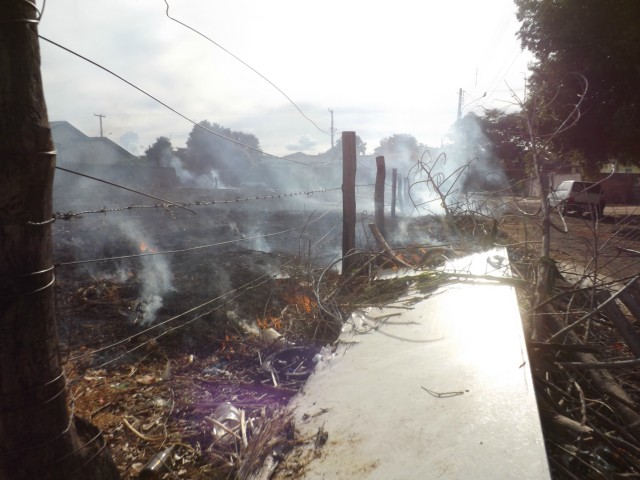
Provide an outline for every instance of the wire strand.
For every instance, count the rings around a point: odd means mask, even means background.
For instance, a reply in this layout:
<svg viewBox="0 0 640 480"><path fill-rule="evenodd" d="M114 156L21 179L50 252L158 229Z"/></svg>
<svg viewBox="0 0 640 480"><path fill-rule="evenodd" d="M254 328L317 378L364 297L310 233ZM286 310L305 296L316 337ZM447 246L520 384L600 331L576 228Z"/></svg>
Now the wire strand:
<svg viewBox="0 0 640 480"><path fill-rule="evenodd" d="M246 197L229 200L195 201L196 202L181 202L181 206L207 206L266 200L279 199L283 199L290 197L305 195L310 196L317 193L323 193L341 190L342 186L338 187L328 188L318 190L268 195L252 197ZM75 217L80 217L85 214L117 212L136 209L168 208L174 205L158 204L153 205L131 205L123 207L104 207L98 210L88 210L77 212L70 211L65 213L57 212L53 215L55 219L70 220Z"/></svg>
<svg viewBox="0 0 640 480"><path fill-rule="evenodd" d="M103 183L138 194L144 196L165 202L176 207L186 210L195 215L196 215L196 212L185 207L180 204L149 194L127 187L102 179L89 175L79 172L68 169L58 166L56 166L56 169L69 173L84 177L96 181Z"/></svg>
<svg viewBox="0 0 640 480"><path fill-rule="evenodd" d="M201 129L218 137L248 149L269 157L307 166L314 166L310 164L279 156L268 153L262 150L243 143L239 141L216 132L200 124L156 97L109 69L86 57L60 44L41 35L38 35L39 38L65 51L82 59L119 79L177 115L196 127Z"/></svg>
<svg viewBox="0 0 640 480"><path fill-rule="evenodd" d="M330 212L332 210L328 210L313 220L301 225L284 230L276 232L237 239L229 240L212 244L203 245L181 249L170 250L159 252L151 252L145 253L93 259L81 260L69 262L62 262L54 264L56 267L92 263L129 259L157 255L162 255L182 253L200 250L213 247L270 237L280 235L304 228L308 225L315 223Z"/></svg>
<svg viewBox="0 0 640 480"><path fill-rule="evenodd" d="M128 342L146 333L150 332L198 310L239 291L248 289L250 286L262 280L276 276L278 274L264 274L238 287L226 292L206 301L179 314L157 323L141 331L103 347L83 354L70 357L69 361L79 360L113 348L117 346ZM216 307L204 313L198 315L192 319L168 330L153 338L128 350L119 356L97 367L100 368L121 358L125 355L140 348L151 341L156 339L178 328L181 328L206 315L221 307ZM295 260L291 260L282 265L285 267Z"/></svg>
<svg viewBox="0 0 640 480"><path fill-rule="evenodd" d="M166 5L166 16L173 21L194 32L213 44L238 61L255 73L277 90L281 94L294 106L299 113L317 129L321 132L328 135L331 133L319 127L312 119L308 117L298 105L281 89L270 80L250 65L209 37L196 29L171 16L169 13L170 6L168 0L164 0Z"/></svg>

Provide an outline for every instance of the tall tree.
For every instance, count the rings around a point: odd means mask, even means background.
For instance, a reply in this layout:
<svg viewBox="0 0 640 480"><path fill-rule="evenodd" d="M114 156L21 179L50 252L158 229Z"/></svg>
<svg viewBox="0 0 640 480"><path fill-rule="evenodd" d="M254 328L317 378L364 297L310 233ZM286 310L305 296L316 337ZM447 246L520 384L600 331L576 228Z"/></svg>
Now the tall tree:
<svg viewBox="0 0 640 480"><path fill-rule="evenodd" d="M172 146L171 141L166 137L162 136L157 138L153 145L150 146L145 152L148 161L149 161L154 165L159 167L168 165L163 165L163 159L165 159L167 155L171 153Z"/></svg>
<svg viewBox="0 0 640 480"><path fill-rule="evenodd" d="M535 56L530 83L531 91L530 100L550 106L549 116L545 120L552 124L565 117L577 102L583 86L581 75L588 81L588 89L582 105L579 124L556 137L555 142L563 151L578 150L593 164L604 164L611 157L638 163L640 159L640 91L640 69L638 61L640 57L640 3L636 0L516 0L518 20L523 21L519 34L523 47L528 48Z"/></svg>
<svg viewBox="0 0 640 480"><path fill-rule="evenodd" d="M0 0L0 163L4 172L0 177L0 478L13 480L50 479L118 479L119 475L107 452L105 441L95 427L70 415L67 405L65 377L59 360L54 307L51 219L52 215L52 184L55 165L54 147L49 127L41 80L39 48L37 34L37 11L33 2L15 0Z"/></svg>
<svg viewBox="0 0 640 480"><path fill-rule="evenodd" d="M521 180L526 175L527 141L526 127L521 114L514 112L507 112L497 109L486 110L478 119L481 130L490 143L490 149L492 153L502 163L508 176L513 180Z"/></svg>
<svg viewBox="0 0 640 480"><path fill-rule="evenodd" d="M418 143L414 136L406 134L394 134L390 136L383 138L380 142L379 146L374 149L374 156L392 156L403 157L409 164L413 164L418 161L423 150L424 150L424 146Z"/></svg>
<svg viewBox="0 0 640 480"><path fill-rule="evenodd" d="M255 135L231 130L220 125L211 123L205 120L193 128L187 141L188 155L186 167L197 175L211 175L213 171L226 185L238 185L245 179L247 170L256 164L257 158L261 155L255 150L259 150L259 142Z"/></svg>
<svg viewBox="0 0 640 480"><path fill-rule="evenodd" d="M320 156L326 159L332 160L342 158L343 151L342 148L342 138L338 138L335 143L334 147L331 148L324 153L320 154ZM366 155L367 144L356 134L356 151L357 155Z"/></svg>

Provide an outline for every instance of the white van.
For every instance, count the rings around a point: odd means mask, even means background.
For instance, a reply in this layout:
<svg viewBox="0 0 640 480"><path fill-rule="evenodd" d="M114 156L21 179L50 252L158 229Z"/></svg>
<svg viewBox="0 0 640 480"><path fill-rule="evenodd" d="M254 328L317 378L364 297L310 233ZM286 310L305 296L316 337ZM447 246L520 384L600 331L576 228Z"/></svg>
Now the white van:
<svg viewBox="0 0 640 480"><path fill-rule="evenodd" d="M562 182L556 189L549 194L549 203L552 208L557 208L563 214L574 212L580 215L584 212L596 213L597 218L602 218L605 205L605 199L600 184L582 181L568 180Z"/></svg>

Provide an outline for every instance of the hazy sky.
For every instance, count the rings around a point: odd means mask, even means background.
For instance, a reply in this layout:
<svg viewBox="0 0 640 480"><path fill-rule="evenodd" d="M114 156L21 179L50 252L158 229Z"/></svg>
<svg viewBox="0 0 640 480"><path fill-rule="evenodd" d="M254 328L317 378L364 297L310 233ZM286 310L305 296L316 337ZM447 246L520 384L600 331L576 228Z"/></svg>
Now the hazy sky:
<svg viewBox="0 0 640 480"><path fill-rule="evenodd" d="M166 16L165 0L57 0L47 2L39 28L40 34L109 69L196 122L205 120L258 136L263 151L280 156L300 150L311 154L326 151L330 146L330 108L334 111L336 140L342 131L354 131L367 143L369 154L383 138L398 133L410 134L428 145L438 145L457 116L458 88L465 90L464 111L508 106L510 95L506 82L521 96L529 53L520 51L513 0L367 0L270 0L169 0L170 15L206 35L279 87L317 126L307 120L285 96L266 80L220 48ZM169 136L174 146L183 146L193 125L122 81L54 45L41 41L42 71L50 120L67 120L89 136L100 135L98 114L103 114L103 134L139 155L160 136Z"/></svg>

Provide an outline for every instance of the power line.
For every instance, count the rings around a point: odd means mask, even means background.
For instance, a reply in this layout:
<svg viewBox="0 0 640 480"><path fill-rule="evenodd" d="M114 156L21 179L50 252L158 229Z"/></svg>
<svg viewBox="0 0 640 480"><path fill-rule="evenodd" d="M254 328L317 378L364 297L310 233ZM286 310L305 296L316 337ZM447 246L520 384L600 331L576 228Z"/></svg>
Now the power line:
<svg viewBox="0 0 640 480"><path fill-rule="evenodd" d="M320 128L313 120L309 118L295 102L281 89L261 73L224 47L196 29L171 16L169 13L169 8L170 8L168 0L164 0L167 7L166 10L166 16L170 19L179 24L199 35L213 44L254 72L276 89L280 93L295 107L302 116L312 124L321 132L327 134L331 133ZM332 148L333 146L333 132L331 132L332 138Z"/></svg>
<svg viewBox="0 0 640 480"><path fill-rule="evenodd" d="M106 115L102 114L95 114L93 115L99 118L100 130L100 136L101 138L104 136L103 133L103 123L102 119L106 117Z"/></svg>
<svg viewBox="0 0 640 480"><path fill-rule="evenodd" d="M84 56L54 41L40 35L38 35L39 38L86 61L117 78L140 92L182 118L197 127L218 137L248 149L269 157L307 166L314 166L310 164L282 157L265 152L258 148L253 147L209 129L180 112L146 91L111 70Z"/></svg>

